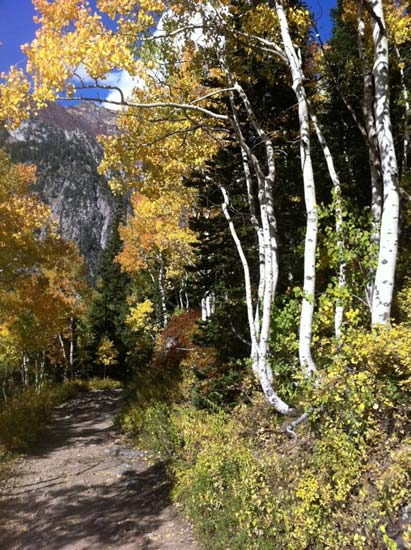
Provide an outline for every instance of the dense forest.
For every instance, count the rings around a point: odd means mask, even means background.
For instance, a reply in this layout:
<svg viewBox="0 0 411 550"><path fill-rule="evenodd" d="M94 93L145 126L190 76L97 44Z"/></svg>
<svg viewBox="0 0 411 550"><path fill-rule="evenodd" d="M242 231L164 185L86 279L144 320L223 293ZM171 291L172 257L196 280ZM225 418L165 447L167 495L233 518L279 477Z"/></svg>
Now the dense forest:
<svg viewBox="0 0 411 550"><path fill-rule="evenodd" d="M409 548L411 544L411 406L411 203L411 10L406 0L339 0L332 14L333 32L325 44L307 5L301 0L182 0L177 2L114 0L56 0L32 0L38 14L36 39L21 47L28 63L12 67L0 79L0 117L7 131L23 128L40 110L59 100L94 102L116 110L116 131L99 138L103 152L98 171L109 180L115 204L111 233L92 281L86 274L83 260L74 243L63 239L49 209L35 193L35 167L12 161L10 148L0 151L0 381L2 388L0 439L4 452L24 446L31 437L21 427L45 396L70 381L109 377L127 384L130 396L120 423L137 441L167 458L176 498L194 525L205 548L311 549L340 548ZM130 96L115 84L112 76L125 72L135 84Z"/></svg>

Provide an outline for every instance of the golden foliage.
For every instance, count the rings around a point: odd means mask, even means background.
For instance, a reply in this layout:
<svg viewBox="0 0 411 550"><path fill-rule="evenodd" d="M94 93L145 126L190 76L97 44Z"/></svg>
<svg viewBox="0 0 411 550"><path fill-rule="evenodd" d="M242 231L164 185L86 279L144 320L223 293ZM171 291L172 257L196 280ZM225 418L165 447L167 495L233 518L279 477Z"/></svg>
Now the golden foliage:
<svg viewBox="0 0 411 550"><path fill-rule="evenodd" d="M133 195L132 200L134 215L129 220L128 224L120 229L121 236L124 241L124 248L117 258L124 270L130 273L136 273L146 268L152 263L165 262L167 270L167 277L175 277L185 265L193 260L192 244L196 241L194 235L187 225L187 217L184 211L184 203L180 194L176 192L163 193L159 198L151 200L143 195L139 194Z"/></svg>
<svg viewBox="0 0 411 550"><path fill-rule="evenodd" d="M71 316L80 316L83 311L81 296L85 288L85 283L80 279L83 267L77 250L73 243L65 242L58 234L49 208L40 202L36 196L28 192L28 185L33 182L35 171L33 166L13 165L5 152L0 149L0 310L1 316L0 329L3 336L0 345L0 356L13 358L24 350L26 352L44 350L56 334L63 332Z"/></svg>

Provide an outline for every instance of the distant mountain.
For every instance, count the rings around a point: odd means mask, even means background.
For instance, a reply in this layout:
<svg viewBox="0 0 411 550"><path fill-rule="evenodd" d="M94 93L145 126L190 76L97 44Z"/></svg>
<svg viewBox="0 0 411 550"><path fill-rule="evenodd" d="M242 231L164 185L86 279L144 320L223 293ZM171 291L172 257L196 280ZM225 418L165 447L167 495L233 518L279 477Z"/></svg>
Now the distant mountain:
<svg viewBox="0 0 411 550"><path fill-rule="evenodd" d="M71 131L79 129L95 137L100 134L104 135L108 135L116 132L116 116L114 112L97 105L93 101L87 102L85 101L72 106L64 107L59 104L55 103L40 111L38 118L42 122L56 126L61 129Z"/></svg>
<svg viewBox="0 0 411 550"><path fill-rule="evenodd" d="M37 118L24 123L18 130L4 134L2 141L10 152L14 161L34 163L37 167L37 180L33 189L45 203L51 207L52 212L60 227L62 236L77 243L82 254L85 258L90 278L95 279L100 258L109 238L116 207L114 198L104 177L98 175L97 168L102 156L102 150L96 139L97 134L113 134L116 130L116 117L114 113L91 102L83 102L69 107L54 104L41 111Z"/></svg>

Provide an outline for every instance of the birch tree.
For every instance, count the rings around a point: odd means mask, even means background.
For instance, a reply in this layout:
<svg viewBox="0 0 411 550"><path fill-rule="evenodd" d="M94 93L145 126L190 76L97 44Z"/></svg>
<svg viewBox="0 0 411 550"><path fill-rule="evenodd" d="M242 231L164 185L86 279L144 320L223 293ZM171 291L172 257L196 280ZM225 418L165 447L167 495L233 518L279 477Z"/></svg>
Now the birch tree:
<svg viewBox="0 0 411 550"><path fill-rule="evenodd" d="M385 6L387 11L385 19L389 34L390 41L392 42L400 76L401 97L403 104L403 134L400 178L409 175L410 167L409 149L411 144L410 139L411 109L411 101L409 87L407 80L407 64L409 64L409 58L406 54L411 38L411 13L409 7L409 3L405 0L399 0Z"/></svg>
<svg viewBox="0 0 411 550"><path fill-rule="evenodd" d="M300 154L303 179L307 219L304 256L304 281L303 290L304 294L301 315L299 337L300 341L299 346L300 363L303 370L307 375L312 375L316 370L311 351L312 332L315 292L316 264L316 248L318 228L318 219L314 175L311 154L310 123L306 92L304 86L304 75L302 65L301 53L294 45L291 37L287 18L282 0L275 0L274 4L280 26L282 39L292 78L292 86L298 102L298 112L300 128Z"/></svg>
<svg viewBox="0 0 411 550"><path fill-rule="evenodd" d="M373 36L374 54L373 76L375 89L374 104L374 112L378 145L381 161L381 167L383 179L383 189L384 199L381 220L381 231L378 261L373 292L372 309L372 324L377 325L389 323L393 295L398 245L399 219L399 207L398 168L391 121L389 91L389 44L382 0L373 0L368 3L371 11L371 23Z"/></svg>
<svg viewBox="0 0 411 550"><path fill-rule="evenodd" d="M371 210L372 216L371 247L376 247L378 252L380 244L380 228L383 204L381 164L378 146L376 125L375 122L373 105L374 99L373 93L374 85L374 80L372 70L369 63L366 45L366 22L362 0L356 0L357 26L357 35L358 49L362 72L363 84L363 100L362 104L364 121L364 131L368 152L371 182ZM374 285L375 271L371 269L369 275L369 279L366 289L366 296L371 312L374 290Z"/></svg>

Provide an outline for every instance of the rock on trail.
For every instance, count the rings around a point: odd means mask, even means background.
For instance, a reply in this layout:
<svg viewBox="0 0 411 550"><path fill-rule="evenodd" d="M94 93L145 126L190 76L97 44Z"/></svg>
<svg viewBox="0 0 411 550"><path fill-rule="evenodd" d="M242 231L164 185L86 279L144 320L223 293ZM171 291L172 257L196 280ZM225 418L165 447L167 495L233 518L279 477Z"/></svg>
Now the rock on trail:
<svg viewBox="0 0 411 550"><path fill-rule="evenodd" d="M132 449L130 444L115 431L113 421L121 400L121 391L104 391L85 394L64 404L57 409L54 422L35 449L17 464L12 477L0 486L0 550L107 550L111 549L132 550L136 549L193 550L197 549L190 527L180 516L170 501L170 486L162 463L154 461L147 452Z"/></svg>

